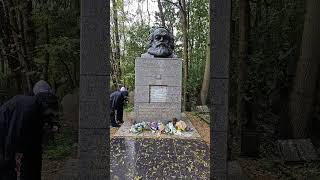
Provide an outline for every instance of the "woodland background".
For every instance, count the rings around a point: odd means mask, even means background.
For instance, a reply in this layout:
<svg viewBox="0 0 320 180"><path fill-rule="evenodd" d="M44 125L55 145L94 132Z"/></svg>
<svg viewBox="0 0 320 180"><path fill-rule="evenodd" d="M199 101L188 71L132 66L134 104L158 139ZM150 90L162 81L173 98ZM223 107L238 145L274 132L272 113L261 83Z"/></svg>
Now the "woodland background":
<svg viewBox="0 0 320 180"><path fill-rule="evenodd" d="M320 108L320 88L319 53L314 51L319 45L319 33L315 33L319 26L311 23L305 23L308 18L308 12L313 12L319 5L319 1L311 0L233 0L231 25L230 96L229 120L230 128L230 159L239 158L242 131L249 129L258 131L262 138L261 149L259 156L270 158L274 156L274 141L278 139L311 137L316 147L320 147ZM77 91L79 84L79 75L80 31L79 27L80 5L79 0L0 0L0 103L18 93L30 94L32 88L32 84L41 79L47 80L54 89L60 100L67 94ZM156 19L158 25L166 27L175 33L176 54L183 59L183 109L190 112L198 105L209 105L208 95L210 88L209 21L209 1L202 0L111 0L111 42L110 63L112 68L111 77L111 86L114 90L119 84L125 85L131 92L134 88L134 60L146 51L146 45L149 31L153 24L151 19ZM156 13L151 13L148 8L142 10L142 4L152 4L157 5ZM129 4L134 2L137 6L136 12L128 11ZM307 3L313 4L307 7Z"/></svg>

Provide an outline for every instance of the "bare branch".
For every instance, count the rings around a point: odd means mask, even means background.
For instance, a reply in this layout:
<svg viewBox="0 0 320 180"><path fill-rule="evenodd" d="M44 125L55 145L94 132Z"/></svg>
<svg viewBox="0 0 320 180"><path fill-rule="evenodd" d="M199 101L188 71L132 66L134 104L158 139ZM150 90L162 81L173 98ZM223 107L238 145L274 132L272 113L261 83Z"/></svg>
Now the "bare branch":
<svg viewBox="0 0 320 180"><path fill-rule="evenodd" d="M182 15L183 13L185 17L186 15L186 19L188 17L187 8L186 2L182 0L178 0L179 5L181 8L180 9L182 13Z"/></svg>
<svg viewBox="0 0 320 180"><path fill-rule="evenodd" d="M180 6L182 11L184 11L181 0L178 0L179 6Z"/></svg>
<svg viewBox="0 0 320 180"><path fill-rule="evenodd" d="M181 3L180 6L177 2L175 3L169 0L163 0L166 2L171 4L175 6L179 9L181 10L182 8ZM179 0L179 2L180 2L180 1Z"/></svg>

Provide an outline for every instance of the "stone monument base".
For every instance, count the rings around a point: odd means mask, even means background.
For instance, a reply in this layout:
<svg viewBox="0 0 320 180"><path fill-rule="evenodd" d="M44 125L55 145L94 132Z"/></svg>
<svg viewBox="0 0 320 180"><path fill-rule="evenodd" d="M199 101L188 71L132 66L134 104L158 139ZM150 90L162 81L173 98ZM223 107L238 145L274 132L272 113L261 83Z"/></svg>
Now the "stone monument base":
<svg viewBox="0 0 320 180"><path fill-rule="evenodd" d="M143 122L141 121L149 122L154 121L161 122L165 122L174 118L181 119L181 94L182 64L181 59L175 58L150 58L142 57L136 59L135 64L135 87L134 108L135 116L134 118L136 122Z"/></svg>
<svg viewBox="0 0 320 180"><path fill-rule="evenodd" d="M138 138L167 138L186 139L201 139L201 137L196 129L192 124L190 120L186 117L184 113L182 113L181 116L181 120L182 120L186 123L188 127L192 129L192 131L188 132L182 132L182 134L180 135L176 135L166 134L164 133L159 135L158 133L152 133L152 131L144 131L140 133L134 133L130 132L130 129L133 124L132 120L131 122L130 120L134 115L135 114L130 114L128 118L129 120L125 120L125 121L119 129L115 134L114 137L119 137Z"/></svg>

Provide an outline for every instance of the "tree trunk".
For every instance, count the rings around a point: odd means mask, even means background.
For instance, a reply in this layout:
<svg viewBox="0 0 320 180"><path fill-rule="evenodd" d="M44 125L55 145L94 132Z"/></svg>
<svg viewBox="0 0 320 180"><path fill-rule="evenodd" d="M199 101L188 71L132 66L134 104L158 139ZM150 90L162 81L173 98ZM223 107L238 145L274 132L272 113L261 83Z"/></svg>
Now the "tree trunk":
<svg viewBox="0 0 320 180"><path fill-rule="evenodd" d="M145 0L147 1L147 6L148 20L148 26L150 26L151 16L150 17L149 4L149 0Z"/></svg>
<svg viewBox="0 0 320 180"><path fill-rule="evenodd" d="M46 42L46 46L45 61L44 73L44 77L45 81L48 81L49 77L49 71L50 59L50 55L48 49L49 44L50 42L49 35L48 20L45 24L45 30Z"/></svg>
<svg viewBox="0 0 320 180"><path fill-rule="evenodd" d="M141 22L141 25L144 25L144 21L143 14L142 15L143 9L141 7L140 1L138 1L138 8Z"/></svg>
<svg viewBox="0 0 320 180"><path fill-rule="evenodd" d="M5 62L4 58L5 58L4 54L3 54L1 49L0 55L1 69L0 71L3 75L5 72Z"/></svg>
<svg viewBox="0 0 320 180"><path fill-rule="evenodd" d="M210 79L210 34L209 32L208 41L206 59L205 70L202 85L201 92L200 97L201 95L201 103L202 105L206 105L207 103L209 89Z"/></svg>
<svg viewBox="0 0 320 180"><path fill-rule="evenodd" d="M35 45L36 38L35 34L34 27L32 20L32 0L25 0L23 4L23 8L22 12L24 29L25 45L26 52L27 58L27 63L29 70L32 70L34 65L33 61Z"/></svg>
<svg viewBox="0 0 320 180"><path fill-rule="evenodd" d="M118 83L120 82L121 73L120 66L120 40L119 35L118 20L118 16L116 0L112 0L113 6L113 14L114 24L115 42L115 61L114 63L116 67L115 72L117 84Z"/></svg>
<svg viewBox="0 0 320 180"><path fill-rule="evenodd" d="M169 27L168 27L171 31L173 35L174 32L174 23L175 23L174 19L170 18L169 19ZM174 6L169 6L170 10L168 11L172 12L175 12L175 10ZM174 14L171 15L174 16Z"/></svg>
<svg viewBox="0 0 320 180"><path fill-rule="evenodd" d="M4 10L3 10L4 8L2 2L0 2L0 10L1 8L0 13L0 55L1 69L1 73L4 74L5 72L5 65L6 59L5 61L6 57L5 48L6 48L3 42L3 40L5 37L3 29L4 27L5 22L4 19L5 15L4 14Z"/></svg>
<svg viewBox="0 0 320 180"><path fill-rule="evenodd" d="M1 69L1 73L5 74L5 60L6 56L5 49L6 48L3 42L3 40L5 37L3 29L4 29L5 22L4 17L5 19L4 5L1 1L0 3L0 10L1 8L0 13L0 55Z"/></svg>
<svg viewBox="0 0 320 180"><path fill-rule="evenodd" d="M16 82L17 91L18 93L22 93L22 77L20 71L20 66L21 68L20 62L18 56L19 51L18 50L19 46L9 46L10 43L11 45L15 44L15 42L13 37L17 34L17 30L18 31L16 27L13 29L11 22L13 20L12 15L14 15L13 9L12 11L11 9L15 6L11 1L5 0L1 0L1 1L3 8L3 16L0 16L1 20L0 24L2 32L0 32L3 36L3 38L4 52L7 59L7 64L10 70L11 71Z"/></svg>
<svg viewBox="0 0 320 180"><path fill-rule="evenodd" d="M125 25L126 18L125 14L126 16L124 9L124 4L122 3L121 9L123 18L122 23L122 29L123 45L123 51L122 55L123 59L125 59L126 45L126 40ZM150 16L149 17L150 19Z"/></svg>
<svg viewBox="0 0 320 180"><path fill-rule="evenodd" d="M165 26L165 20L163 12L163 8L160 0L158 0L159 16L160 14L161 24L164 28Z"/></svg>
<svg viewBox="0 0 320 180"><path fill-rule="evenodd" d="M23 73L26 84L22 84L23 90L24 88L25 93L30 93L32 90L32 82L29 71L30 73L32 70L32 66L34 66L33 61L33 56L35 44L35 33L33 28L33 24L31 19L32 13L32 1L28 0L15 4L13 0L9 0L8 3L10 8L17 7L11 10L9 14L10 18L11 29L16 50L20 64L20 69Z"/></svg>
<svg viewBox="0 0 320 180"><path fill-rule="evenodd" d="M65 68L67 74L71 85L71 88L74 89L75 88L75 84L73 79L72 76L71 71L68 65L64 60L60 58L60 60L62 64Z"/></svg>
<svg viewBox="0 0 320 180"><path fill-rule="evenodd" d="M26 65L26 69L25 69L27 73L33 71L33 67L35 66L34 61L34 52L36 39L33 22L32 21L32 0L24 0L22 6L22 12L24 32L20 32L24 34L24 42L25 56L24 60ZM28 85L28 91L31 92L33 87L32 76L26 74L26 78Z"/></svg>
<svg viewBox="0 0 320 180"><path fill-rule="evenodd" d="M13 40L15 48L17 54L17 58L19 62L19 65L16 67L12 66L12 68L17 68L12 70L16 71L20 71L16 73L20 75L17 76L17 84L19 84L19 89L21 89L24 93L30 89L30 85L28 83L27 85L27 89L25 86L26 84L23 83L23 80L21 71L23 71L23 69L26 73L26 62L24 58L25 54L23 52L23 48L19 39L20 36L23 36L23 32L21 30L19 26L20 21L19 18L18 10L16 8L15 10L11 10L9 14L11 29ZM15 4L11 1L10 0L8 1L9 5L9 9L10 8L17 6L17 4Z"/></svg>
<svg viewBox="0 0 320 180"><path fill-rule="evenodd" d="M4 50L4 46L2 42L2 40L0 40L0 59L1 67L0 74L3 73L1 74L5 75L5 64L6 60L5 60L6 58Z"/></svg>
<svg viewBox="0 0 320 180"><path fill-rule="evenodd" d="M72 8L78 12L76 13L80 12L80 0L73 0L72 6L74 6Z"/></svg>
<svg viewBox="0 0 320 180"><path fill-rule="evenodd" d="M300 57L297 63L296 76L294 80L293 89L291 96L289 115L292 128L292 134L293 138L305 138L309 136L308 132L309 127L308 126L313 112L314 96L316 92L316 86L317 80L319 76L320 55L319 51L320 43L320 35L319 33L320 25L318 21L320 17L320 0L308 0L307 2L303 34L302 39L301 52Z"/></svg>
<svg viewBox="0 0 320 180"><path fill-rule="evenodd" d="M245 122L246 119L245 114L245 105L246 107L245 99L246 91L245 86L246 88L247 72L248 50L248 42L250 27L250 11L249 0L240 0L239 13L240 18L239 21L239 51L238 74L238 78L237 85L238 83L237 104L237 117L235 121L235 135L234 133L235 139L239 142L236 142L237 144L241 142L241 131L242 127ZM234 156L238 156L240 152L233 152Z"/></svg>
<svg viewBox="0 0 320 180"><path fill-rule="evenodd" d="M262 14L261 16L262 10L262 1L257 1L256 4L256 8L255 19L254 26L257 27L261 21L261 18Z"/></svg>
<svg viewBox="0 0 320 180"><path fill-rule="evenodd" d="M182 18L182 23L183 41L183 50L184 68L184 90L183 97L184 99L183 106L186 112L191 110L190 103L190 99L189 94L187 88L187 86L189 78L189 68L188 49L188 29L187 12L187 8L185 0L179 0L180 5L181 9L180 10Z"/></svg>

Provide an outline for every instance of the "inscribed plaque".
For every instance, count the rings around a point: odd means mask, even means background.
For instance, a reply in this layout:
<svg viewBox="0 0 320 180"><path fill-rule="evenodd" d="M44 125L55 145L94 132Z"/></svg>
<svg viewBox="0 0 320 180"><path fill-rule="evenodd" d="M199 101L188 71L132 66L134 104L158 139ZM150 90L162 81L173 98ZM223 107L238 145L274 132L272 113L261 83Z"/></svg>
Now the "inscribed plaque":
<svg viewBox="0 0 320 180"><path fill-rule="evenodd" d="M156 86L152 85L151 87L150 85L150 102L166 102L167 94L167 86Z"/></svg>

